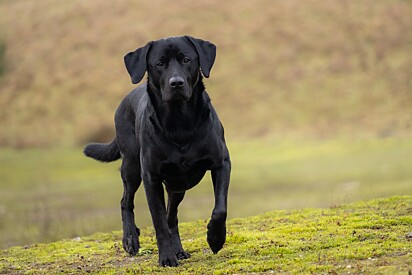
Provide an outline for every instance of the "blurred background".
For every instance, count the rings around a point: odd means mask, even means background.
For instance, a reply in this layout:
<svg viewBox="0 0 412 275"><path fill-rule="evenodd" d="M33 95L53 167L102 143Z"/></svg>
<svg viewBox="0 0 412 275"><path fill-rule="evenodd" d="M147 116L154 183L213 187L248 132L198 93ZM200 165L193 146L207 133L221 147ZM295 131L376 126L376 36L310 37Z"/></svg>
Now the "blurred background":
<svg viewBox="0 0 412 275"><path fill-rule="evenodd" d="M224 126L233 164L229 201L229 218L252 215L272 210L308 207L330 207L357 200L412 193L412 2L399 0L332 1L328 0L289 1L265 0L250 1L186 0L175 2L163 0L140 1L128 0L104 1L0 0L0 248L85 235L96 232L121 229L120 204L122 185L118 168L121 162L102 164L82 156L82 147L89 141L110 141L114 136L113 115L120 101L133 87L123 64L123 55L151 41L168 36L189 35L214 42L218 49L217 58L210 77L205 84ZM214 203L210 178L208 173L203 182L188 192L179 212L180 221L209 218ZM150 225L151 221L142 187L136 197L136 220L139 227Z"/></svg>

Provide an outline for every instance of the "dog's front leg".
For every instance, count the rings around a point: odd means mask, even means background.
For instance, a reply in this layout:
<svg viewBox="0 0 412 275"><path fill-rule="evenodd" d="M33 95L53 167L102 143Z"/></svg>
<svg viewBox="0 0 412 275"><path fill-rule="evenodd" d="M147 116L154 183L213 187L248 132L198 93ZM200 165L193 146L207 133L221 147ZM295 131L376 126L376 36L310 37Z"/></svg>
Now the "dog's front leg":
<svg viewBox="0 0 412 275"><path fill-rule="evenodd" d="M172 234L172 241L175 251L176 256L180 260L189 258L190 254L185 251L182 246L178 226L178 219L177 215L178 211L178 207L181 202L184 198L185 192L179 193L175 193L169 190L168 191L168 196L167 217L167 221Z"/></svg>
<svg viewBox="0 0 412 275"><path fill-rule="evenodd" d="M207 227L208 228L207 235L207 241L211 249L215 254L222 249L226 239L226 228L227 206L227 200L228 190L230 178L231 164L229 159L226 159L221 167L212 171L212 179L214 188L215 200L215 205L212 214L211 219Z"/></svg>
<svg viewBox="0 0 412 275"><path fill-rule="evenodd" d="M156 234L157 242L159 253L159 266L178 266L178 260L173 247L171 230L169 228L166 218L166 210L164 196L164 191L161 179L159 179L150 175L144 175L143 178L145 190L149 207L151 213L152 219Z"/></svg>

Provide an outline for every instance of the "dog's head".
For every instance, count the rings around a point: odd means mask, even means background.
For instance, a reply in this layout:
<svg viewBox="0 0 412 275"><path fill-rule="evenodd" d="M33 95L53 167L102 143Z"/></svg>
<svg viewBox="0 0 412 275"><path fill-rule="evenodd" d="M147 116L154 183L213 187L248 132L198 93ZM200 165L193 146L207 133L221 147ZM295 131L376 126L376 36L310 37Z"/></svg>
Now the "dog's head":
<svg viewBox="0 0 412 275"><path fill-rule="evenodd" d="M198 83L200 71L205 77L209 77L210 71L214 63L216 52L216 46L210 42L188 36L181 37L172 37L150 42L143 47L127 54L124 59L127 70L131 77L132 83L136 84L141 81L146 71L148 72L149 80L150 85L161 92L162 101L167 102L184 100L188 100L192 95L193 88Z"/></svg>

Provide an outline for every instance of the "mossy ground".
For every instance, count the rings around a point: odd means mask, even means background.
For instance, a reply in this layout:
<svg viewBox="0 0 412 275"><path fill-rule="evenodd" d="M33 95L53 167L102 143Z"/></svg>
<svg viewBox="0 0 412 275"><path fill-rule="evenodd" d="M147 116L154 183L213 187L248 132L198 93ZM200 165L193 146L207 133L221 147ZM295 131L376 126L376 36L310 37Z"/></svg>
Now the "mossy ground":
<svg viewBox="0 0 412 275"><path fill-rule="evenodd" d="M193 256L189 259L181 261L178 268L162 268L157 265L157 248L152 227L143 228L141 238L141 250L137 256L131 258L123 251L121 243L121 232L99 233L92 236L65 240L47 244L38 244L22 247L14 247L0 251L0 272L9 274L18 273L98 273L113 274L134 273L138 274L157 273L182 274L223 274L260 272L269 273L361 273L406 274L412 270L412 241L410 237L412 230L412 196L403 196L354 203L328 209L312 209L275 211L247 218L232 219L228 223L228 233L226 245L216 256L208 248L205 238L207 221L203 220L181 224L181 234L185 249Z"/></svg>

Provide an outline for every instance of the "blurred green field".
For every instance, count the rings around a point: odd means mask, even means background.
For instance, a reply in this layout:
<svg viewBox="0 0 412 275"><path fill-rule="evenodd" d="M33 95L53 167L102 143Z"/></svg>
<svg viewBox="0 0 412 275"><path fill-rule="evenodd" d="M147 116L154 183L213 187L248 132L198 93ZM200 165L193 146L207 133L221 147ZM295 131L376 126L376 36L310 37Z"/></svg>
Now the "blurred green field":
<svg viewBox="0 0 412 275"><path fill-rule="evenodd" d="M235 142L229 143L233 166L229 200L229 218L247 216L278 209L295 209L305 207L332 207L345 203L365 199L395 195L412 194L412 164L410 160L412 153L412 139L387 138L381 139L319 141L309 140L258 142ZM1 149L0 157L0 247L4 248L13 245L58 240L62 238L88 235L97 231L105 232L121 228L120 205L122 186L118 169L120 162L105 164L83 157L81 148L36 149L19 150L11 149ZM209 218L213 205L213 196L210 176L208 173L200 184L188 192L180 208L179 215L180 222ZM151 224L143 188L140 188L136 198L136 220L139 227Z"/></svg>

